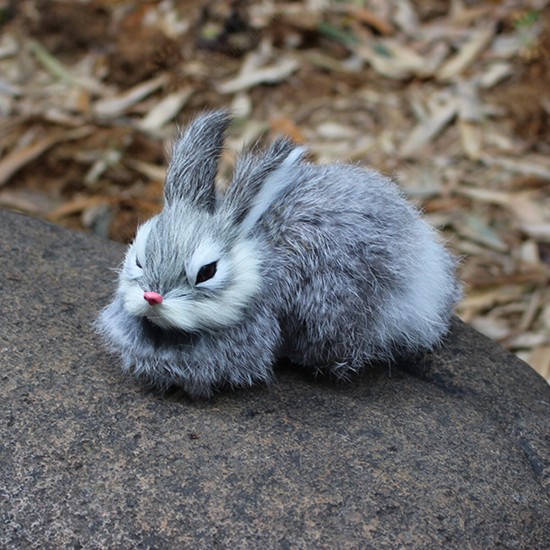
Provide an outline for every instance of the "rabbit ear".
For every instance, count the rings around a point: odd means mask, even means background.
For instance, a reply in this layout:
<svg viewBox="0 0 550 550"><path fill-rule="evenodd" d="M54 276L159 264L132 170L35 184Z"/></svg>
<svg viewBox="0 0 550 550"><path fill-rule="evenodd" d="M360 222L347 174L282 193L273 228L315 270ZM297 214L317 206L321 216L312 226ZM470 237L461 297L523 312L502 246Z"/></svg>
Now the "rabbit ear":
<svg viewBox="0 0 550 550"><path fill-rule="evenodd" d="M270 148L260 156L251 151L244 154L237 162L232 182L227 191L220 209L224 216L229 217L234 224L240 225L241 232L245 234L251 230L259 219L282 193L293 181L293 168L296 163L300 162L305 152L302 147L298 147L288 139L280 138L274 142Z"/></svg>
<svg viewBox="0 0 550 550"><path fill-rule="evenodd" d="M216 111L199 116L184 132L175 143L167 174L164 193L166 203L170 204L180 199L189 200L198 206L213 212L215 205L215 180L226 131L231 119L227 111Z"/></svg>

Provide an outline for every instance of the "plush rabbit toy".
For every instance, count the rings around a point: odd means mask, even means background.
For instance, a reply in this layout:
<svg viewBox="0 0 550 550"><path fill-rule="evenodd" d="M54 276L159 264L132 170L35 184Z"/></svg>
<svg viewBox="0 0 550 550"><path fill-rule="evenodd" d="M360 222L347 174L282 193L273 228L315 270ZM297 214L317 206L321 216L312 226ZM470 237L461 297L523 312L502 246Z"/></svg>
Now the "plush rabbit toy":
<svg viewBox="0 0 550 550"><path fill-rule="evenodd" d="M276 140L265 152L249 151L238 160L231 185L220 202L216 200L215 177L229 119L227 112L212 112L197 118L176 142L167 174L164 211L139 227L134 242L129 247L120 273L115 299L101 314L97 325L111 348L120 355L126 370L162 389L177 384L192 396L207 396L222 385L241 386L272 379L274 363L281 357L318 371L327 371L344 377L373 361L386 360L436 346L447 330L453 307L462 293L454 274L454 261L437 241L433 230L422 220L417 210L403 198L394 182L371 170L343 164L316 166L304 160L304 150L285 139Z"/></svg>

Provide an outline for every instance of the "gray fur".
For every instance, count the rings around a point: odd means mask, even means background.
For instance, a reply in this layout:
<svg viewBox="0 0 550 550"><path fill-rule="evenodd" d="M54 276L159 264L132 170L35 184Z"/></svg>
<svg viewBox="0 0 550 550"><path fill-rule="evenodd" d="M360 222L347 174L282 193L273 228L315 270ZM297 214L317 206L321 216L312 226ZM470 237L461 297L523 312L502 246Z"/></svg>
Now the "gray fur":
<svg viewBox="0 0 550 550"><path fill-rule="evenodd" d="M369 363L436 347L447 330L454 306L461 296L461 286L454 276L455 262L436 240L436 234L404 198L392 181L371 170L340 164L318 166L305 162L292 143L281 139L263 153L245 153L236 166L234 180L218 208L214 208L212 189L228 118L224 112L204 115L194 122L176 144L167 179L165 208L144 231L146 243L131 247L119 276L119 288L113 301L99 316L98 327L112 350L120 355L126 370L160 388L178 384L191 395L206 396L223 384L239 386L270 380L274 363L281 357L314 369L345 377ZM160 326L163 306L148 307L129 295L152 290L165 296L167 305L173 296L192 308L180 318L169 317L172 329ZM214 277L209 288L194 283L195 271L205 249L219 255L219 282ZM134 267L138 246L145 247L143 271ZM241 231L246 219L255 221L250 230ZM210 316L211 311L219 312L220 319ZM278 188L270 193L269 184Z"/></svg>
<svg viewBox="0 0 550 550"><path fill-rule="evenodd" d="M225 110L208 113L197 119L174 145L170 164L168 170L164 192L166 202L171 203L182 197L213 212L215 204L215 180L217 173L218 164L224 141L225 133L230 121L229 115Z"/></svg>
<svg viewBox="0 0 550 550"><path fill-rule="evenodd" d="M224 217L235 226L242 222L246 214L250 209L267 176L275 170L285 159L296 146L289 140L281 138L274 142L268 150L263 153L251 150L246 152L237 160L233 180L226 193L220 209Z"/></svg>

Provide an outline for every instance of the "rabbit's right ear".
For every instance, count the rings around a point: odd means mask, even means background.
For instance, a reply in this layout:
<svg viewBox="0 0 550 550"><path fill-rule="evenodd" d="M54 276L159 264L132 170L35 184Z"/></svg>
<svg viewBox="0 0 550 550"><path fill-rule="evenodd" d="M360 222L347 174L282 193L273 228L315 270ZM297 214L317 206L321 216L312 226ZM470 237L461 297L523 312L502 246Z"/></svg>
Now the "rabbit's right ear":
<svg viewBox="0 0 550 550"><path fill-rule="evenodd" d="M215 207L215 179L217 174L219 160L222 150L226 131L231 119L227 111L214 111L203 115L193 121L175 143L167 173L164 194L166 203L170 204L180 199L187 200L200 207L212 212Z"/></svg>

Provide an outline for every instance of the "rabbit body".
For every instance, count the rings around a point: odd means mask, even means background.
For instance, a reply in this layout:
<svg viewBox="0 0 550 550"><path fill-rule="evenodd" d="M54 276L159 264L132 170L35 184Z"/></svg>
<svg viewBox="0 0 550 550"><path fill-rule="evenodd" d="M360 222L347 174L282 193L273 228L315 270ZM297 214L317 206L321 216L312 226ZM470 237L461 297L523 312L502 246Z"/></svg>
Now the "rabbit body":
<svg viewBox="0 0 550 550"><path fill-rule="evenodd" d="M164 211L140 227L119 274L119 285L114 301L101 313L97 325L112 349L121 355L125 369L160 388L178 384L191 395L207 395L223 384L238 386L271 380L274 364L280 357L317 370L345 376L369 363L432 348L439 343L448 328L454 305L461 297L461 287L454 275L455 263L415 208L403 198L394 182L374 171L344 164L317 166L303 160L303 150L286 140L279 140L263 153L246 152L237 162L232 183L220 203L216 201L214 187L218 161L229 118L224 111L200 116L177 141L167 175Z"/></svg>

